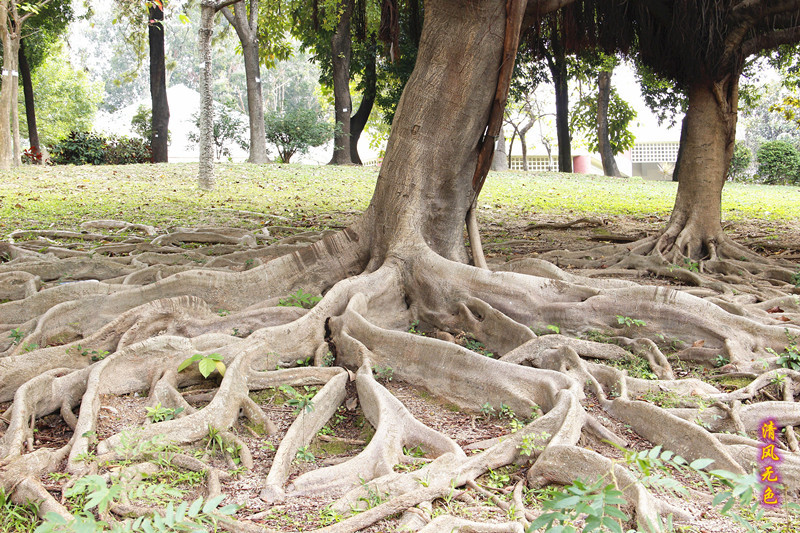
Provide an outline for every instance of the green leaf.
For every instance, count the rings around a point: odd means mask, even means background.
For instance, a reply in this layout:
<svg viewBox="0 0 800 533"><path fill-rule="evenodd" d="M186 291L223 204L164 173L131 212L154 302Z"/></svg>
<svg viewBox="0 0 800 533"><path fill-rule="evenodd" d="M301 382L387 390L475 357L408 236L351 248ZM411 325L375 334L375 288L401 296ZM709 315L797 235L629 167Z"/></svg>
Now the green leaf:
<svg viewBox="0 0 800 533"><path fill-rule="evenodd" d="M203 358L198 364L198 368L201 374L204 378L208 378L209 375L215 371L216 367L216 362L209 358Z"/></svg>
<svg viewBox="0 0 800 533"><path fill-rule="evenodd" d="M178 367L177 371L180 372L188 367L194 362L199 360L204 357L200 354L194 354L194 355L184 360Z"/></svg>
<svg viewBox="0 0 800 533"><path fill-rule="evenodd" d="M220 375L224 377L226 369L226 365L222 362L218 360L215 364L215 367L220 374Z"/></svg>
<svg viewBox="0 0 800 533"><path fill-rule="evenodd" d="M715 462L713 459L706 458L702 458L694 461L690 463L689 467L695 470L700 470L705 468Z"/></svg>
<svg viewBox="0 0 800 533"><path fill-rule="evenodd" d="M581 501L581 496L570 496L569 497L563 498L559 500L554 502L552 508L555 509L560 509L569 508L573 507Z"/></svg>
<svg viewBox="0 0 800 533"><path fill-rule="evenodd" d="M187 511L188 516L195 518L199 513L202 507L203 503L203 498L199 498L194 500L189 508L188 513Z"/></svg>
<svg viewBox="0 0 800 533"><path fill-rule="evenodd" d="M622 527L619 523L608 516L602 518L603 524L613 533L623 533Z"/></svg>
<svg viewBox="0 0 800 533"><path fill-rule="evenodd" d="M221 502L225 499L225 495L219 495L215 497L210 499L209 499L203 507L203 514L209 514L214 511Z"/></svg>

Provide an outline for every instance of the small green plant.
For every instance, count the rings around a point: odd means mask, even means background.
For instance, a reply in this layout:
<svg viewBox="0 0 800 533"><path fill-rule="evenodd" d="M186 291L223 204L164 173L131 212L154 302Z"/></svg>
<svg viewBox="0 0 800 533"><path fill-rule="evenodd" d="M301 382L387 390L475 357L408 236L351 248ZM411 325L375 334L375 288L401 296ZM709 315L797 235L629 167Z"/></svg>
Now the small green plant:
<svg viewBox="0 0 800 533"><path fill-rule="evenodd" d="M770 383L779 387L784 385L786 381L786 376L787 375L778 373L770 379Z"/></svg>
<svg viewBox="0 0 800 533"><path fill-rule="evenodd" d="M502 488L506 486L510 483L510 475L506 473L495 470L489 469L488 474L488 478L486 481L486 485L495 488Z"/></svg>
<svg viewBox="0 0 800 533"><path fill-rule="evenodd" d="M31 352L38 349L39 348L38 344L34 343L29 343L23 346L23 351L26 352Z"/></svg>
<svg viewBox="0 0 800 533"><path fill-rule="evenodd" d="M488 402L486 402L481 406L481 410L480 411L482 416L487 418L491 416L496 412L493 406Z"/></svg>
<svg viewBox="0 0 800 533"><path fill-rule="evenodd" d="M231 312L225 309L221 309L217 311L218 316L223 317L225 317L229 315L230 313Z"/></svg>
<svg viewBox="0 0 800 533"><path fill-rule="evenodd" d="M715 367L719 368L724 366L730 363L730 360L722 354L718 354L715 358L714 363Z"/></svg>
<svg viewBox="0 0 800 533"><path fill-rule="evenodd" d="M12 345L18 344L25 338L25 333L18 328L10 330L9 337L12 341Z"/></svg>
<svg viewBox="0 0 800 533"><path fill-rule="evenodd" d="M302 289L298 289L297 292L284 299L279 300L279 306L290 307L300 307L306 309L312 309L318 302L322 300L322 297L315 296L309 293L305 293Z"/></svg>
<svg viewBox="0 0 800 533"><path fill-rule="evenodd" d="M403 445L403 454L412 457L417 458L421 458L425 456L424 450L418 445L412 448L408 448Z"/></svg>
<svg viewBox="0 0 800 533"><path fill-rule="evenodd" d="M208 429L208 433L205 439L205 449L212 455L220 454L224 452L225 448L225 443L220 431L216 428L209 426Z"/></svg>
<svg viewBox="0 0 800 533"><path fill-rule="evenodd" d="M323 366L327 367L331 367L334 366L335 362L335 357L331 351L328 351L323 358L322 362Z"/></svg>
<svg viewBox="0 0 800 533"><path fill-rule="evenodd" d="M582 531L599 531L605 528L615 533L623 533L622 523L628 520L628 516L619 509L620 504L625 506L626 502L622 497L623 493L613 485L602 478L594 483L588 483L577 479L573 484L566 487L564 492L556 492L551 500L544 502L543 507L545 512L532 523L526 532L531 533L542 527L548 532L577 533L578 530L574 524L580 517L584 516L584 527Z"/></svg>
<svg viewBox="0 0 800 533"><path fill-rule="evenodd" d="M198 369L204 378L208 378L216 369L222 377L224 376L226 367L223 361L224 357L218 353L212 353L207 355L199 354L195 354L183 361L179 366L177 370L180 372L191 366L192 363L197 362L198 364Z"/></svg>
<svg viewBox="0 0 800 533"><path fill-rule="evenodd" d="M386 366L385 367L375 365L372 369L376 377L380 381L384 381L388 382L392 381L393 377L393 371L392 367Z"/></svg>
<svg viewBox="0 0 800 533"><path fill-rule="evenodd" d="M173 419L185 409L183 407L171 408L163 407L159 401L155 407L146 407L147 412L146 416L152 423L156 423Z"/></svg>
<svg viewBox="0 0 800 533"><path fill-rule="evenodd" d="M313 357L308 357L304 359L297 359L296 363L298 367L306 367L313 366Z"/></svg>
<svg viewBox="0 0 800 533"><path fill-rule="evenodd" d="M531 433L524 436L522 442L519 447L520 454L526 456L531 456L534 451L540 451L544 449L544 444L536 444L540 440L544 443L551 435L547 432L543 432L539 434L535 434Z"/></svg>
<svg viewBox="0 0 800 533"><path fill-rule="evenodd" d="M330 504L320 510L320 519L321 525L325 526L340 522L344 516L341 513L332 508Z"/></svg>
<svg viewBox="0 0 800 533"><path fill-rule="evenodd" d="M494 358L494 353L487 349L485 345L481 342L473 338L465 338L464 341L464 347L472 351L480 354L490 358Z"/></svg>
<svg viewBox="0 0 800 533"><path fill-rule="evenodd" d="M512 420L517 419L514 410L509 406L501 402L500 409L500 413L499 411L498 417L502 419L504 418L508 420Z"/></svg>
<svg viewBox="0 0 800 533"><path fill-rule="evenodd" d="M615 315L618 324L623 325L627 327L634 327L632 326L641 327L646 326L646 322L642 320L620 315Z"/></svg>
<svg viewBox="0 0 800 533"><path fill-rule="evenodd" d="M303 446L297 449L296 456L296 460L300 462L315 462L316 458L313 453L309 450L309 446Z"/></svg>
<svg viewBox="0 0 800 533"><path fill-rule="evenodd" d="M797 272L793 274L792 278L792 282L795 287L800 288L800 270L797 271Z"/></svg>
<svg viewBox="0 0 800 533"><path fill-rule="evenodd" d="M7 495L4 489L0 487L0 531L5 532L21 532L25 533L32 532L38 522L38 505L34 503L29 503L25 505L20 505L13 503Z"/></svg>
<svg viewBox="0 0 800 533"><path fill-rule="evenodd" d="M690 271L691 272L699 273L699 263L689 258L684 258L683 260L685 269Z"/></svg>
<svg viewBox="0 0 800 533"><path fill-rule="evenodd" d="M419 320L414 320L410 325L408 331L409 333L422 336L425 336L425 333L420 330L419 329Z"/></svg>
<svg viewBox="0 0 800 533"><path fill-rule="evenodd" d="M551 324L546 326L546 329L554 333L555 334L560 334L560 327L556 325Z"/></svg>
<svg viewBox="0 0 800 533"><path fill-rule="evenodd" d="M295 416L300 414L302 412L310 412L314 410L313 397L316 392L315 388L306 386L304 388L306 392L302 393L298 391L293 387L289 385L282 385L278 388L281 392L289 397L286 403L293 407Z"/></svg>
<svg viewBox="0 0 800 533"><path fill-rule="evenodd" d="M800 370L800 348L797 344L797 336L792 335L787 328L785 332L788 340L788 344L785 348L783 353L778 356L777 364L782 367L794 370ZM774 351L770 349L767 349L776 355Z"/></svg>

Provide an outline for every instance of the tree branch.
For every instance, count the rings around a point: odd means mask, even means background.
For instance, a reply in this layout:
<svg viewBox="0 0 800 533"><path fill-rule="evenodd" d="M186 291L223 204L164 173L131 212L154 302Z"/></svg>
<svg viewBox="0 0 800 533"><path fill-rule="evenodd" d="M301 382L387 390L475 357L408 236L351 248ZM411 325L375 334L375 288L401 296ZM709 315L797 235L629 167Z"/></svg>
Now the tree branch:
<svg viewBox="0 0 800 533"><path fill-rule="evenodd" d="M800 41L800 26L796 26L757 36L743 43L742 48L742 52L747 56L753 55L765 50L770 49L785 44L791 44Z"/></svg>

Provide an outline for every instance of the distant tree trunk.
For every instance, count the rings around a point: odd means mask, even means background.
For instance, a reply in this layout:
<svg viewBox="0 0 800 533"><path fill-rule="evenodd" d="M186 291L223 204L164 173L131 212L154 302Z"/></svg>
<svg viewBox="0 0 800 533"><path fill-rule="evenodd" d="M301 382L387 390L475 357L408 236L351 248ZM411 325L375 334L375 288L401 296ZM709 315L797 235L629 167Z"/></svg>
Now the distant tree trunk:
<svg viewBox="0 0 800 533"><path fill-rule="evenodd" d="M22 79L25 106L30 146L34 153L42 153L38 133L36 121L34 93L32 85L31 72L25 51L25 44L22 40L20 44L19 57L20 75Z"/></svg>
<svg viewBox="0 0 800 533"><path fill-rule="evenodd" d="M6 170L18 164L19 156L15 154L12 129L17 102L14 98L15 88L18 84L18 80L11 74L17 70L18 49L20 41L18 33L12 33L13 24L9 24L9 18L14 15L9 12L7 2L0 2L0 38L4 52L3 56L2 79L0 86L0 169Z"/></svg>
<svg viewBox="0 0 800 533"><path fill-rule="evenodd" d="M151 3L149 9L150 24L148 29L150 64L150 86L152 106L152 135L151 144L154 163L168 162L168 131L170 118L166 87L164 20L164 12L157 4Z"/></svg>
<svg viewBox="0 0 800 533"><path fill-rule="evenodd" d="M358 142L368 120L374 104L376 96L377 73L376 72L377 48L374 37L373 37L369 50L369 58L367 62L364 74L364 80L365 86L360 104L356 113L351 117L350 122L351 135L350 140L350 154L352 163L359 165L362 164L358 151Z"/></svg>
<svg viewBox="0 0 800 533"><path fill-rule="evenodd" d="M334 152L329 164L337 165L352 164L351 155L351 117L352 109L349 85L350 79L351 42L350 29L351 17L354 5L354 0L341 0L340 4L342 8L339 21L331 42L333 73L335 120L338 128L334 138Z"/></svg>
<svg viewBox="0 0 800 533"><path fill-rule="evenodd" d="M506 156L507 165L510 170L512 167L512 158L513 148L518 130L518 128L512 124L514 130L508 144Z"/></svg>
<svg viewBox="0 0 800 533"><path fill-rule="evenodd" d="M506 171L510 168L506 161L507 157L504 131L501 127L500 133L497 140L491 168L494 171Z"/></svg>
<svg viewBox="0 0 800 533"><path fill-rule="evenodd" d="M721 194L734 149L738 101L738 73L725 82L717 82L700 80L687 89L688 107L682 130L681 146L683 150L675 172L678 180L678 188L674 208L668 225L659 243L659 251L671 250L696 260L716 256L716 248L726 239L721 224Z"/></svg>
<svg viewBox="0 0 800 533"><path fill-rule="evenodd" d="M553 53L545 56L550 70L555 88L556 112L556 124L558 148L558 163L560 172L572 173L571 137L569 127L569 104L568 81L566 54L563 46L558 38L554 37L552 41L553 45Z"/></svg>
<svg viewBox="0 0 800 533"><path fill-rule="evenodd" d="M610 141L609 135L608 114L611 91L611 79L613 70L601 71L598 76L597 126L598 130L598 146L602 162L605 176L610 176L621 177L622 175L617 166Z"/></svg>
<svg viewBox="0 0 800 533"><path fill-rule="evenodd" d="M201 18L199 32L199 50L203 68L201 69L200 84L201 101L200 118L198 186L202 189L209 190L213 189L215 184L214 169L213 113L213 104L211 84L212 77L211 72L212 61L211 46L211 40L213 32L213 23L216 10L214 1L203 1L201 5Z"/></svg>
<svg viewBox="0 0 800 533"><path fill-rule="evenodd" d="M247 90L247 96L250 136L249 163L262 164L270 162L267 153L264 117L264 110L260 72L258 33L258 22L259 4L258 0L250 0L249 15L246 8L244 0L234 3L233 13L227 7L222 10L223 14L236 31L241 43L244 59Z"/></svg>
<svg viewBox="0 0 800 533"><path fill-rule="evenodd" d="M532 128L535 123L532 112L529 105L526 104L525 108L526 112L530 115L530 119L525 125L518 129L518 131L520 138L521 148L523 161L522 168L524 172L528 172L529 168L527 160L527 145L526 136L528 131Z"/></svg>

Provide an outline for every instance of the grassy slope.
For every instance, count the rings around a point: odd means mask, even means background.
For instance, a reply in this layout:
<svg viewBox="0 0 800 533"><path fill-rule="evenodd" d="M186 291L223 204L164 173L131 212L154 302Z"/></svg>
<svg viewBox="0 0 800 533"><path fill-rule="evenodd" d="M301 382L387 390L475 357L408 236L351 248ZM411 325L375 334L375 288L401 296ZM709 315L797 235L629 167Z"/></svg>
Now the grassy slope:
<svg viewBox="0 0 800 533"><path fill-rule="evenodd" d="M324 166L223 164L217 167L218 186L213 192L199 192L195 185L197 166L193 164L172 164L105 167L25 167L0 174L0 234L4 236L17 229L63 228L76 227L84 220L110 218L158 225L242 224L242 219L231 210L245 210L281 215L296 221L329 213L357 212L367 207L377 175L376 170L352 167L338 168ZM624 214L639 216L668 214L673 204L676 187L674 183L550 173L525 174L510 172L490 175L480 200L481 208L499 210L512 217L524 217L532 213L571 213L577 216L596 213L609 215ZM800 188L735 184L728 184L723 194L723 219L751 218L772 220L800 218ZM252 225L263 222L251 218Z"/></svg>

